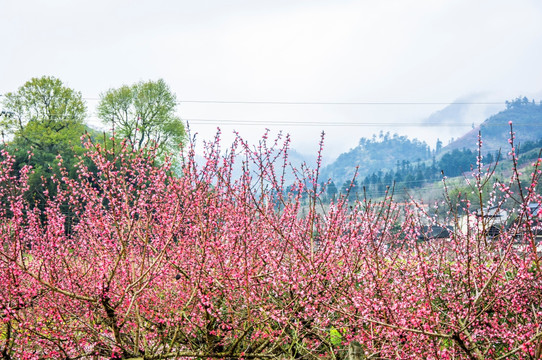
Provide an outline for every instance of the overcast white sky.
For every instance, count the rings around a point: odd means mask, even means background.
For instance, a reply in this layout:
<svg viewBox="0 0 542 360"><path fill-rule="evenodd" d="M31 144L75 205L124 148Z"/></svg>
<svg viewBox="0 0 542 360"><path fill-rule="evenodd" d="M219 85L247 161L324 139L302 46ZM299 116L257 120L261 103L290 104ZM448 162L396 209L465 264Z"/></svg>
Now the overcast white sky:
<svg viewBox="0 0 542 360"><path fill-rule="evenodd" d="M58 77L67 85L82 92L92 113L100 93L110 88L145 80L163 78L181 101L213 101L443 103L434 105L304 105L181 103L179 113L183 119L212 119L208 126L192 120L191 129L206 138L220 125L227 141L234 128L254 142L267 126L275 131L282 129L293 136L293 146L302 152L313 152L317 145L319 131L326 130L327 155L331 157L356 145L361 136L369 137L380 129L418 137L433 146L437 135L444 141L469 129L468 124L480 122L488 115L504 105L466 105L457 121L467 124L464 128L413 127L450 102L499 102L519 96L542 98L542 0L402 0L358 1L232 0L228 1L120 0L0 0L0 94L15 90L32 77L51 75ZM387 124L381 126L329 126L353 122ZM232 125L224 121L235 119L262 123L257 125ZM308 127L298 122L318 124Z"/></svg>

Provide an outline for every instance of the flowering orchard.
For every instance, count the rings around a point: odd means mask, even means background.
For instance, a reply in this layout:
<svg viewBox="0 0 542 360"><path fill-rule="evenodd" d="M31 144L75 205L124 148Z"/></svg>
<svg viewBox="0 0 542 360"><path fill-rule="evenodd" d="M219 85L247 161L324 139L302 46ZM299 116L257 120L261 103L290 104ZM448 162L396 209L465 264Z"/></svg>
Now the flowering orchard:
<svg viewBox="0 0 542 360"><path fill-rule="evenodd" d="M340 198L328 206L321 203L318 170L299 169L295 187L285 185L288 139L271 141L265 137L253 148L238 138L227 151L220 149L218 140L206 145L205 165L196 164L193 147L185 149L180 174L174 176L168 164L154 165L152 153L134 152L125 147L114 150L87 143L89 158L78 165L78 180L68 179L67 172L46 181L54 183L55 191L46 192L45 206L36 206L24 196L31 167L15 171L11 155L1 153L0 184L0 357L4 359L80 359L285 358L430 359L540 359L542 352L542 286L540 264L527 203L541 200L536 193L540 161L534 165L531 183L521 186L517 166L509 183L496 183L491 199L493 207L515 200L518 221L495 237L486 234L490 219L474 216L474 204L462 203L465 213L473 219L464 230L458 225L449 239L419 241L420 225L459 220L452 212L446 220L409 208L401 208L393 201L392 189L381 203L363 200L353 203ZM482 168L481 158L472 185L475 193L489 180L492 170Z"/></svg>

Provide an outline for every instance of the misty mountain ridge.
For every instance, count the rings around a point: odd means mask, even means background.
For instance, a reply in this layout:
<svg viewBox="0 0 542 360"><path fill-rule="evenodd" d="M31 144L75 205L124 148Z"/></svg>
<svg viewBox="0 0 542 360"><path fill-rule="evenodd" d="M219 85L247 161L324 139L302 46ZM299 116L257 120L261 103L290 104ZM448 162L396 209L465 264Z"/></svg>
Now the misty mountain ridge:
<svg viewBox="0 0 542 360"><path fill-rule="evenodd" d="M373 139L361 138L357 146L347 152L342 154L333 162L322 169L322 178L330 178L336 181L343 182L353 178L357 170L358 177L364 177L374 172L395 168L400 163L407 161L414 162L424 161L430 159L433 153L428 144L417 139L410 139L405 136L381 132L378 137L373 135Z"/></svg>
<svg viewBox="0 0 542 360"><path fill-rule="evenodd" d="M422 120L422 124L431 125L440 125L442 126L449 125L453 126L458 125L465 125L469 126L474 123L478 123L482 120L493 114L502 107L499 105L488 103L484 103L486 97L481 94L474 94L467 96L461 97L445 107L431 114L426 119Z"/></svg>
<svg viewBox="0 0 542 360"><path fill-rule="evenodd" d="M362 137L355 146L321 168L320 179L325 182L329 178L339 187L353 179L357 171L358 184L369 189L373 188L379 195L385 186L395 183L412 188L421 186L425 183L438 180L441 176L441 169L448 176L457 176L469 171L475 163L478 144L478 132L482 133L484 162L491 162L496 156L495 152L501 148L505 154L509 147L508 141L510 128L509 121L513 123L516 144L526 144L525 150L542 145L542 103L524 98L519 98L506 102L506 109L490 116L477 127L468 126L468 130L446 146L435 136L434 141L429 144L419 139L383 131L369 138ZM445 132L449 136L449 129L465 131L464 127L454 126L454 115L458 119L456 124L465 124L472 112L472 103L458 101L432 114L423 121L428 124L432 124L442 137ZM288 186L296 181L295 172L300 171L303 164L312 169L316 168L316 154L308 155L289 148L284 183ZM242 176L242 162L239 158L234 165L233 177ZM276 148L271 155L279 155L275 163L276 170L283 165L282 156ZM258 166L251 163L250 170L253 176L258 176ZM202 157L198 157L199 166L203 166L205 161Z"/></svg>
<svg viewBox="0 0 542 360"><path fill-rule="evenodd" d="M460 98L443 108L434 112L420 122L423 126L424 140L434 147L438 138L445 143L447 143L463 136L467 132L479 125L486 119L492 115L504 109L504 106L498 104L486 102L487 98L482 94L474 94Z"/></svg>
<svg viewBox="0 0 542 360"><path fill-rule="evenodd" d="M352 179L358 166L358 179L379 172L383 173L403 168L405 164L411 165L438 161L440 167L447 165L440 162L443 160L455 163L460 157L465 168L467 159L473 159L478 147L478 133L481 132L483 143L482 153L493 153L500 149L506 150L509 146L508 141L510 134L510 128L509 121L512 121L515 137L515 143L534 142L542 139L542 102L536 102L523 97L506 102L506 108L488 118L479 125L464 132L464 128L452 126L464 122L469 112L469 103L462 104L459 99L457 104L448 106L440 111L436 112L423 121L428 124L439 125L436 130L442 132L445 128L447 132L449 124L450 128L463 130L462 136L444 147L442 143L435 136L435 146L432 150L426 142L404 136L385 134L381 133L371 139L361 138L357 146L342 154L322 170L322 178L328 178L339 184ZM454 115L458 122L454 122Z"/></svg>
<svg viewBox="0 0 542 360"><path fill-rule="evenodd" d="M480 132L482 139L484 152L492 152L500 150L505 150L509 148L508 140L510 137L510 126L509 122L512 122L515 139L514 140L515 144L520 144L527 141L536 141L542 138L542 102L536 102L523 97L506 102L506 109L491 116L481 124L454 141L444 147L442 151L447 152L457 149L468 149L475 150L478 146L478 135Z"/></svg>

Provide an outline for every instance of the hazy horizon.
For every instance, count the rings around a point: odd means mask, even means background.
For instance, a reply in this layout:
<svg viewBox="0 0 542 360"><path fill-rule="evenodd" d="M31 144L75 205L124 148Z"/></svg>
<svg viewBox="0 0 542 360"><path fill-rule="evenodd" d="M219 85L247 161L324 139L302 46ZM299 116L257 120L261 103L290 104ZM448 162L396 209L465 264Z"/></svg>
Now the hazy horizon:
<svg viewBox="0 0 542 360"><path fill-rule="evenodd" d="M542 100L542 21L542 2L530 0L511 3L507 1L391 1L234 1L226 3L214 0L198 2L180 1L98 1L83 3L65 0L39 1L0 0L0 9L4 15L0 30L4 35L0 65L0 94L15 91L32 77L51 75L59 78L68 86L80 91L87 100L91 124L98 124L94 111L100 94L111 88L144 80L163 78L177 95L180 115L201 138L210 138L220 125L225 142L231 140L234 128L250 141L256 141L266 128L291 134L294 149L304 154L315 153L321 130L326 132L326 158L332 158L356 145L361 137L370 137L381 130L417 138L433 146L437 136L445 143L483 121L489 115L504 109L504 101L523 96ZM431 125L439 120L446 124L455 119L456 123L445 127Z"/></svg>

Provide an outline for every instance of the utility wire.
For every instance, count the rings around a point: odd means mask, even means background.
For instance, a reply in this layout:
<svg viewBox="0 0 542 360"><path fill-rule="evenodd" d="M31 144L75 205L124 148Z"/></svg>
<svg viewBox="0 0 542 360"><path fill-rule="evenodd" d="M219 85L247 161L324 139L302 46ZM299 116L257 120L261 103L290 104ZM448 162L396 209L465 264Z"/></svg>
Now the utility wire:
<svg viewBox="0 0 542 360"><path fill-rule="evenodd" d="M191 124L227 125L260 125L273 126L277 125L310 126L393 126L432 127L472 127L472 124L464 123L443 123L429 122L425 123L419 122L357 122L339 121L335 122L329 121L306 121L284 120L252 120L230 119L212 119L190 118L181 118ZM501 124L484 124L484 127L509 127L509 123L503 123ZM515 126L541 127L542 124L530 124L516 123Z"/></svg>
<svg viewBox="0 0 542 360"><path fill-rule="evenodd" d="M400 123L396 122L392 123L388 122L383 123L373 122L341 122L319 121L294 121L280 120L276 121L272 120L261 121L251 120L221 119L201 119L187 118L183 120L193 124L225 125L262 125L271 126L282 125L305 126L418 126L422 127L429 126L448 126L448 124L444 124L430 123L426 124L420 123ZM450 124L450 126L472 126L472 124Z"/></svg>
<svg viewBox="0 0 542 360"><path fill-rule="evenodd" d="M493 102L382 102L378 101L374 102L313 102L287 101L234 101L212 100L183 100L178 102L179 104L186 103L222 104L243 104L266 105L504 105L505 101Z"/></svg>
<svg viewBox="0 0 542 360"><path fill-rule="evenodd" d="M310 126L355 127L365 126L370 127L382 126L405 127L472 127L473 123L449 123L427 122L381 122L349 121L337 121L323 120L311 121L289 120L254 120L232 119L180 118L182 120L191 124L208 125L225 125L270 126ZM79 120L72 117L68 117L61 114L49 114L42 117L46 118L60 120ZM482 127L509 127L508 121L501 123L494 123L486 124L482 123L476 126L484 125ZM517 122L513 125L524 127L541 127L542 123L529 123Z"/></svg>
<svg viewBox="0 0 542 360"><path fill-rule="evenodd" d="M191 99L187 100L181 100L177 101L177 104L189 103L200 104L224 104L257 105L354 105L382 105L386 106L405 105L506 105L505 101L470 102L466 101L458 102L451 102L405 101L355 101L351 102L345 101L276 101L263 101L229 100L208 100ZM100 97L84 97L81 99L95 101L100 100ZM5 96L5 94L0 94L0 97Z"/></svg>

